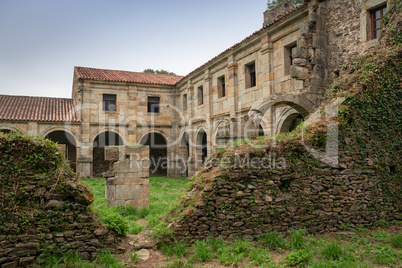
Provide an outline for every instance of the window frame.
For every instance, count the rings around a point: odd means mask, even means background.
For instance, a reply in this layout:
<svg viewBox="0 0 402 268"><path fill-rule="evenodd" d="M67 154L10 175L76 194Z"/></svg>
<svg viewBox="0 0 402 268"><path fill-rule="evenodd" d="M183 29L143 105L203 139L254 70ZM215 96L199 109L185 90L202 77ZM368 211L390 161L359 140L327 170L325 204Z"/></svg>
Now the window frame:
<svg viewBox="0 0 402 268"><path fill-rule="evenodd" d="M147 112L150 113L160 113L160 97L158 96L148 96L147 99Z"/></svg>
<svg viewBox="0 0 402 268"><path fill-rule="evenodd" d="M245 65L246 81L246 88L251 88L256 86L256 65L255 61L254 61Z"/></svg>
<svg viewBox="0 0 402 268"><path fill-rule="evenodd" d="M204 103L204 90L202 85L198 87L197 90L198 101L198 105L203 105Z"/></svg>
<svg viewBox="0 0 402 268"><path fill-rule="evenodd" d="M222 98L227 96L226 87L226 82L225 75L223 75L217 78L218 90L218 98Z"/></svg>
<svg viewBox="0 0 402 268"><path fill-rule="evenodd" d="M187 111L188 107L187 102L188 98L187 97L187 93L185 93L184 95L183 93L182 100L182 107L183 111Z"/></svg>
<svg viewBox="0 0 402 268"><path fill-rule="evenodd" d="M385 4L381 6L374 9L370 10L371 30L370 36L371 34L371 40L375 40L375 39L379 38L382 32L383 24L383 19L385 14L387 10L387 5ZM375 16L375 15L377 11L380 11L380 18L376 19ZM375 28L376 21L380 21L380 26L379 28ZM378 37L376 33L378 29L380 31ZM385 13L384 11L385 9Z"/></svg>
<svg viewBox="0 0 402 268"><path fill-rule="evenodd" d="M117 95L115 94L103 94L102 97L102 107L103 111L108 112L116 112L117 110ZM110 109L111 105L114 105L114 110L112 110Z"/></svg>

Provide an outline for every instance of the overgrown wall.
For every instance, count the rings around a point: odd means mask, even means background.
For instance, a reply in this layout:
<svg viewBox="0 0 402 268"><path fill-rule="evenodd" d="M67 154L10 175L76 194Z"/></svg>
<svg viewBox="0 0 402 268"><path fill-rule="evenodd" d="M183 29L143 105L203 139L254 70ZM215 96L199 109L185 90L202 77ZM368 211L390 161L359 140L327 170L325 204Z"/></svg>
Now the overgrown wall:
<svg viewBox="0 0 402 268"><path fill-rule="evenodd" d="M6 135L0 134L0 267L23 267L32 263L36 258L44 253L75 251L84 259L93 259L97 251L107 246L114 247L114 236L108 234L108 230L98 224L89 207L93 200L93 195L88 188L75 180L74 174L64 160L56 144L48 140L26 137L15 134Z"/></svg>

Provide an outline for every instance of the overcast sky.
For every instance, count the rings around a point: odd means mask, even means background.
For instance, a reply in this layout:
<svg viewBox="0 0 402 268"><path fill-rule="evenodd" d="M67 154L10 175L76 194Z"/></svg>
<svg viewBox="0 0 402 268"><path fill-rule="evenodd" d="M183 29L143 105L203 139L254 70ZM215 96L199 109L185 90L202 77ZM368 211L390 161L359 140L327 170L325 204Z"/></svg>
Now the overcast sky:
<svg viewBox="0 0 402 268"><path fill-rule="evenodd" d="M185 75L262 27L263 13L266 9L267 0L112 0L0 0L0 94L58 97L71 97L73 70L74 66L79 66L142 72L146 68L170 70L180 75Z"/></svg>

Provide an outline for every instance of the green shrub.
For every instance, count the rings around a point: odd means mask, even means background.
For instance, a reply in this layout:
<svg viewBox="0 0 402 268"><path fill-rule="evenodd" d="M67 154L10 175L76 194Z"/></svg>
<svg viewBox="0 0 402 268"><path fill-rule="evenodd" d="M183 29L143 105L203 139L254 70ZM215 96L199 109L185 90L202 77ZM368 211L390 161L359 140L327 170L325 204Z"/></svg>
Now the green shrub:
<svg viewBox="0 0 402 268"><path fill-rule="evenodd" d="M392 239L392 245L396 248L402 248L402 234L397 234L393 235L391 241Z"/></svg>
<svg viewBox="0 0 402 268"><path fill-rule="evenodd" d="M115 231L117 234L122 235L126 234L129 228L127 220L118 214L112 213L108 214L106 214L103 218L103 220L105 223L108 229Z"/></svg>
<svg viewBox="0 0 402 268"><path fill-rule="evenodd" d="M337 242L333 241L332 241L327 245L325 246L321 252L322 255L326 258L330 260L339 260L344 254L344 252L342 248Z"/></svg>
<svg viewBox="0 0 402 268"><path fill-rule="evenodd" d="M212 247L211 248L205 240L196 240L194 244L194 259L198 260L202 262L206 262L212 260L214 256L214 253Z"/></svg>
<svg viewBox="0 0 402 268"><path fill-rule="evenodd" d="M282 236L281 234L276 231L271 231L273 232L268 232L263 234L259 242L271 248L275 248L277 251L282 248L285 244L286 241L285 240Z"/></svg>
<svg viewBox="0 0 402 268"><path fill-rule="evenodd" d="M379 231L374 231L372 234L373 239L377 241L388 242L390 241L390 234L389 234L382 230L377 230Z"/></svg>
<svg viewBox="0 0 402 268"><path fill-rule="evenodd" d="M305 230L303 229L299 229L301 230L292 230L290 236L291 240L290 244L293 249L299 249L303 248L303 247L305 243L304 238Z"/></svg>
<svg viewBox="0 0 402 268"><path fill-rule="evenodd" d="M377 244L379 245L376 245L374 250L373 251L374 255L374 259L377 264L383 265L395 263L397 260L395 256L396 255L393 249L388 245L383 245Z"/></svg>
<svg viewBox="0 0 402 268"><path fill-rule="evenodd" d="M130 256L131 260L134 265L138 264L140 261L140 260L139 256L137 252L133 252Z"/></svg>
<svg viewBox="0 0 402 268"><path fill-rule="evenodd" d="M295 266L300 266L304 265L311 260L312 256L311 252L309 250L305 249L301 250L299 250L293 251L286 255L284 261L284 262L286 265Z"/></svg>
<svg viewBox="0 0 402 268"><path fill-rule="evenodd" d="M118 268L122 267L122 265L114 255L109 251L103 251L98 254L94 262L94 267L116 268ZM75 267L79 267L81 266L77 266Z"/></svg>

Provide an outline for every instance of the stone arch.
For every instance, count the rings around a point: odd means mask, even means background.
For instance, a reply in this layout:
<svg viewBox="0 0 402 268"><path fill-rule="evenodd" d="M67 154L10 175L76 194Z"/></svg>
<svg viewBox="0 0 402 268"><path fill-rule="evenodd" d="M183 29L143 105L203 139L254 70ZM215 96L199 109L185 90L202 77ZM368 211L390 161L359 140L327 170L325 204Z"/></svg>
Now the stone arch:
<svg viewBox="0 0 402 268"><path fill-rule="evenodd" d="M0 132L4 130L5 130L5 134L6 133L13 131L14 131L22 135L25 135L25 132L21 129L17 127L1 126L0 128Z"/></svg>
<svg viewBox="0 0 402 268"><path fill-rule="evenodd" d="M229 145L230 142L232 138L230 133L231 129L230 126L232 122L230 119L221 119L216 122L215 127L213 133L212 141L214 146L223 145Z"/></svg>
<svg viewBox="0 0 402 268"><path fill-rule="evenodd" d="M149 134L153 133L157 133L163 136L163 137L169 146L170 144L170 142L169 135L162 130L152 129L148 129L143 131L137 136L140 138L137 138L137 143L140 144L142 139Z"/></svg>
<svg viewBox="0 0 402 268"><path fill-rule="evenodd" d="M44 137L45 137L51 133L57 131L63 131L69 134L73 137L77 147L78 147L80 142L80 138L79 134L75 131L73 129L61 126L52 126L47 128L43 131L42 131L40 135Z"/></svg>
<svg viewBox="0 0 402 268"><path fill-rule="evenodd" d="M92 133L90 139L93 145L93 143L97 137L101 134L105 132L113 132L117 134L122 140L124 144L127 144L127 137L126 132L119 128L109 127L101 127L103 128L99 128L93 132Z"/></svg>
<svg viewBox="0 0 402 268"><path fill-rule="evenodd" d="M167 150L168 144L166 138L161 134L157 132L150 132L141 138L140 144L149 146L149 150L150 164L149 170L150 174L155 175L167 175L168 162L167 159Z"/></svg>
<svg viewBox="0 0 402 268"><path fill-rule="evenodd" d="M117 133L113 131L103 131L96 136L93 140L92 144L93 152L93 177L101 177L104 172L108 171L111 161L105 161L105 147L112 146L124 146L125 143L122 137Z"/></svg>
<svg viewBox="0 0 402 268"><path fill-rule="evenodd" d="M66 159L69 161L70 165L74 171L76 170L77 154L77 142L73 135L67 131L65 130L54 130L50 132L48 132L45 136L45 138L53 141L58 143L59 148L63 153L64 154Z"/></svg>
<svg viewBox="0 0 402 268"><path fill-rule="evenodd" d="M200 127L199 127L196 134L195 139L196 143L196 159L197 163L199 163L203 164L206 160L208 156L208 136L207 132L204 128Z"/></svg>
<svg viewBox="0 0 402 268"><path fill-rule="evenodd" d="M277 134L282 133L290 132L294 130L298 124L299 123L304 119L303 115L302 115L294 109L290 107L288 107L282 112L280 116L277 124L277 128L276 132Z"/></svg>
<svg viewBox="0 0 402 268"><path fill-rule="evenodd" d="M278 105L283 104L290 106L303 116L303 118L307 117L316 107L316 104L314 103L308 98L304 95L296 95L286 94L284 95L276 95L266 98L261 99L261 100L256 102L251 108L248 114L250 119L256 124L259 124L263 117L270 107Z"/></svg>

